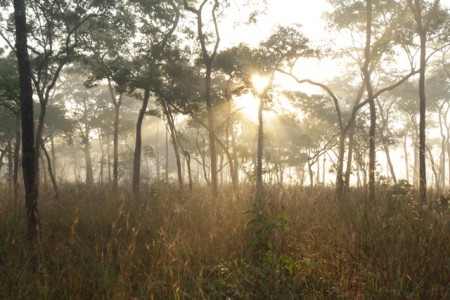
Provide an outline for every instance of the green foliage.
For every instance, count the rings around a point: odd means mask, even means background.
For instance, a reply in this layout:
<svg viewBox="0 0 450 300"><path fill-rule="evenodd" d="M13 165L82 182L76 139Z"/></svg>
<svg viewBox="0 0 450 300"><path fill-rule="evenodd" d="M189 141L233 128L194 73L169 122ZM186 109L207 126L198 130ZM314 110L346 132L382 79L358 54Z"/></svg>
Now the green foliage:
<svg viewBox="0 0 450 300"><path fill-rule="evenodd" d="M253 209L245 213L253 216L246 222L245 227L250 233L248 244L248 251L257 261L261 254L269 250L279 251L280 242L275 245L273 242L273 236L279 234L282 240L287 228L289 220L286 216L281 216L273 219L268 213L260 209L255 203Z"/></svg>

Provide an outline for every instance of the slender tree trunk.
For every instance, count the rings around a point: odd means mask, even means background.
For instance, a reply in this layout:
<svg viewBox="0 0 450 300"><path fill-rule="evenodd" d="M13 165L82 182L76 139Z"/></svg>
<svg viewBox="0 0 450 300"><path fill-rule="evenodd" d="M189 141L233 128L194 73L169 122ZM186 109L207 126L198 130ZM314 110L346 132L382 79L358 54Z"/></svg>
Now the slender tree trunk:
<svg viewBox="0 0 450 300"><path fill-rule="evenodd" d="M375 162L376 158L375 145L376 123L376 111L374 95L370 76L369 67L371 59L371 48L372 26L372 0L367 0L367 20L366 35L365 58L365 62L363 68L363 74L367 92L369 102L370 112L369 146L369 178L368 195L368 199L372 204L375 200Z"/></svg>
<svg viewBox="0 0 450 300"><path fill-rule="evenodd" d="M109 80L109 88L114 107L114 118L113 141L113 181L112 188L113 186L113 191L117 191L118 185L118 152L119 136L120 114L120 110L122 102L123 93L119 94L118 100L115 93Z"/></svg>
<svg viewBox="0 0 450 300"><path fill-rule="evenodd" d="M419 159L419 188L420 200L422 204L426 203L426 188L427 184L426 177L426 93L425 89L426 63L426 48L427 30L423 23L423 18L422 1L418 0L408 0L408 4L416 22L417 32L419 34L420 44L420 59L419 82ZM439 3L439 0L435 0L434 4Z"/></svg>
<svg viewBox="0 0 450 300"><path fill-rule="evenodd" d="M404 152L405 164L405 168L406 178L407 182L410 182L409 165L409 150L407 146L408 136L408 132L405 132L405 135L403 143Z"/></svg>
<svg viewBox="0 0 450 300"><path fill-rule="evenodd" d="M142 125L143 121L150 97L150 93L149 89L145 89L143 101L141 109L140 109L136 125L136 133L135 146L133 168L133 174L132 187L133 197L137 200L139 200L140 176L141 157L142 141Z"/></svg>
<svg viewBox="0 0 450 300"><path fill-rule="evenodd" d="M44 143L41 144L42 148L42 149L47 161L47 167L48 171L51 181L53 189L54 189L55 197L56 200L59 200L59 193L57 184L56 179L54 175L52 165L50 156L48 152L45 147Z"/></svg>
<svg viewBox="0 0 450 300"><path fill-rule="evenodd" d="M426 172L426 157L425 153L426 149L426 100L425 83L426 61L426 32L421 28L420 37L420 64L419 87L420 109L419 136L419 179L419 183L420 199L422 203L426 203L426 189L427 185Z"/></svg>
<svg viewBox="0 0 450 300"><path fill-rule="evenodd" d="M39 222L38 199L39 192L38 185L38 166L35 146L33 108L33 92L31 80L32 76L27 43L27 30L26 15L25 0L14 0L14 13L16 33L16 53L20 78L20 96L22 129L22 163L24 182L26 208L27 234L28 240L32 243L37 240L39 232Z"/></svg>
<svg viewBox="0 0 450 300"><path fill-rule="evenodd" d="M169 181L169 130L170 129L166 128L165 139L165 180L167 184Z"/></svg>
<svg viewBox="0 0 450 300"><path fill-rule="evenodd" d="M327 160L325 154L324 155L322 167L322 180L324 187L326 184L326 162Z"/></svg>
<svg viewBox="0 0 450 300"><path fill-rule="evenodd" d="M440 104L439 115L439 124L441 139L441 146L440 165L439 169L440 173L440 179L442 186L442 188L445 188L446 182L446 142L447 138L444 131L444 123L443 119L445 118L446 120L449 110L450 106L447 106L447 110L445 112L443 116L442 113L441 113L443 109L445 102L443 102L441 106Z"/></svg>
<svg viewBox="0 0 450 300"><path fill-rule="evenodd" d="M257 151L256 174L256 204L259 210L262 210L264 207L264 197L263 174L263 162L264 140L263 115L264 105L264 99L265 95L263 94L258 98L260 99L258 111L258 138Z"/></svg>
<svg viewBox="0 0 450 300"><path fill-rule="evenodd" d="M49 133L51 149L51 154L52 162L53 174L57 175L56 174L56 156L55 152L54 137L54 131L52 128Z"/></svg>
<svg viewBox="0 0 450 300"><path fill-rule="evenodd" d="M344 180L343 171L344 164L345 148L345 143L346 135L342 130L339 139L338 160L337 164L336 177L336 185L335 194L336 200L340 202L341 201L343 200Z"/></svg>
<svg viewBox="0 0 450 300"><path fill-rule="evenodd" d="M356 130L356 120L353 120L350 126L348 133L348 142L347 157L346 170L344 174L344 186L343 188L344 194L347 194L349 189L350 183L350 176L352 167L354 148L354 137ZM357 107L360 103L364 93L365 87L365 82L360 87L357 94L353 104L353 108ZM345 142L345 132L344 134L344 144ZM369 74L371 73L369 70Z"/></svg>
<svg viewBox="0 0 450 300"><path fill-rule="evenodd" d="M436 164L433 158L433 155L429 147L426 147L426 149L428 153L432 169L433 174L435 179L436 191L439 196L441 188L440 184L439 175L436 165Z"/></svg>
<svg viewBox="0 0 450 300"><path fill-rule="evenodd" d="M104 147L102 141L102 134L99 133L98 138L99 146L101 153L100 163L99 180L101 186L105 185L104 184L104 172L105 158Z"/></svg>
<svg viewBox="0 0 450 300"><path fill-rule="evenodd" d="M314 185L314 174L312 166L312 164L309 160L307 163L308 167L308 169L310 180L310 187L313 187Z"/></svg>
<svg viewBox="0 0 450 300"><path fill-rule="evenodd" d="M211 81L212 61L208 60L206 66L205 89L205 96L207 107L208 123L208 127L210 150L210 157L211 177L212 191L213 195L213 199L217 199L218 195L218 177L217 170L218 172L217 163L217 155L215 137L214 112L212 100L211 89Z"/></svg>
<svg viewBox="0 0 450 300"><path fill-rule="evenodd" d="M8 154L8 184L9 192L12 196L14 187L13 181L14 163L14 156L13 143L12 139L10 139L7 144Z"/></svg>
<svg viewBox="0 0 450 300"><path fill-rule="evenodd" d="M41 165L40 169L44 170L44 172L42 172L44 191L47 192L48 188L48 183L47 172L45 172L45 163L44 158L41 154L39 157Z"/></svg>
<svg viewBox="0 0 450 300"><path fill-rule="evenodd" d="M168 130L169 129L175 155L177 168L178 181L179 189L181 192L183 189L183 179L181 161L178 141L174 122L172 114L169 106L165 100L161 100L161 104L163 108L164 113L166 117Z"/></svg>
<svg viewBox="0 0 450 300"><path fill-rule="evenodd" d="M189 192L192 192L193 190L193 184L191 168L191 159L190 155L188 151L185 151L184 154L184 158L185 156L188 172L189 188Z"/></svg>
<svg viewBox="0 0 450 300"><path fill-rule="evenodd" d="M156 141L155 146L156 144L155 151L155 155L156 171L157 181L160 181L161 179L161 166L159 148L159 134L160 124L158 121L157 128L156 137Z"/></svg>
<svg viewBox="0 0 450 300"><path fill-rule="evenodd" d="M21 129L20 116L16 115L16 138L14 149L14 160L13 181L13 186L14 192L13 190L14 207L16 207L18 202L19 196L19 165L20 157L21 135Z"/></svg>
<svg viewBox="0 0 450 300"><path fill-rule="evenodd" d="M86 184L88 185L92 185L94 181L93 176L93 169L91 156L90 149L91 146L89 137L90 131L91 130L87 128L85 133L86 135L83 142L84 146L85 161L86 169Z"/></svg>

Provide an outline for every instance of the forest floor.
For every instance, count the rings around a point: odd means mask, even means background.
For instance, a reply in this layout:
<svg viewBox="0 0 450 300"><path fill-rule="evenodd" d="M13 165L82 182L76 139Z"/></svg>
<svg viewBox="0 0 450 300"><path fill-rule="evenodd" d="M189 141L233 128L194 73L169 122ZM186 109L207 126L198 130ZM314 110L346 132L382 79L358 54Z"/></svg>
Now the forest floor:
<svg viewBox="0 0 450 300"><path fill-rule="evenodd" d="M433 209L422 209L412 191L402 185L378 187L377 203L365 204L364 191L353 190L347 200L342 203L335 203L332 188L269 187L265 212L254 212L251 189L242 188L237 199L230 191L223 191L219 198L211 198L205 188L197 187L195 192L182 197L171 185L158 184L148 187L140 202L135 202L125 190L112 194L107 188L70 184L61 186L61 200L53 199L51 191L42 191L39 204L41 217L41 238L32 248L26 242L23 206L14 209L6 189L0 191L3 196L0 202L0 299L322 299L450 299L450 231L449 212L435 203Z"/></svg>

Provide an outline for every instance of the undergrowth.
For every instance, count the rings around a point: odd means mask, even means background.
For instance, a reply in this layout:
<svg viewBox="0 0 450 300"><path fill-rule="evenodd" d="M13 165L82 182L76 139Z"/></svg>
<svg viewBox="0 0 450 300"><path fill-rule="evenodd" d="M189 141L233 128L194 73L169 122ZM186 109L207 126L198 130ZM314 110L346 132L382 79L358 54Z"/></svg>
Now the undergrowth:
<svg viewBox="0 0 450 300"><path fill-rule="evenodd" d="M211 200L207 191L199 188L191 194L181 195L171 185L157 184L149 187L137 204L125 190L113 194L107 188L81 186L68 184L61 187L61 198L58 203L51 197L51 193L43 194L39 203L41 214L41 240L31 249L26 242L23 207L13 208L10 198L4 197L0 203L0 299L319 299L323 298L414 299L450 299L450 233L448 209L437 207L424 211L418 204L409 185L402 183L398 185L379 185L377 203L365 204L363 191L353 190L345 202L337 204L333 199L333 190L325 188L268 187L268 202L263 212L254 210L251 189L242 188L239 200L229 191L223 191L218 199Z"/></svg>

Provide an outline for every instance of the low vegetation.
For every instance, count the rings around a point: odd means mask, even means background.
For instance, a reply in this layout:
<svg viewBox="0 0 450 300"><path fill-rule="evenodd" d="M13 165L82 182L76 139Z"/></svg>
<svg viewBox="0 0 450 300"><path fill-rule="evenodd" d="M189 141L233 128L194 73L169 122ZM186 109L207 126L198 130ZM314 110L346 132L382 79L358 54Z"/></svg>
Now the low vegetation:
<svg viewBox="0 0 450 300"><path fill-rule="evenodd" d="M223 191L214 208L207 191L199 188L192 194L181 197L171 185L156 184L148 188L140 203L133 202L126 190L112 195L107 188L68 184L61 187L61 198L58 203L50 196L39 201L42 218L40 241L31 253L27 243L22 207L14 209L12 203L5 197L0 204L0 299L272 299L327 298L408 299L450 299L449 213L436 203L424 209L418 206L414 192L405 184L378 186L377 203L365 204L363 190L353 190L345 202L335 203L332 190L322 186L312 189L297 187L268 187L268 201L265 212L252 211L252 190L243 188L237 198L229 191Z"/></svg>

